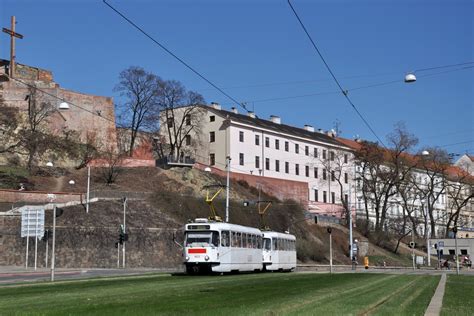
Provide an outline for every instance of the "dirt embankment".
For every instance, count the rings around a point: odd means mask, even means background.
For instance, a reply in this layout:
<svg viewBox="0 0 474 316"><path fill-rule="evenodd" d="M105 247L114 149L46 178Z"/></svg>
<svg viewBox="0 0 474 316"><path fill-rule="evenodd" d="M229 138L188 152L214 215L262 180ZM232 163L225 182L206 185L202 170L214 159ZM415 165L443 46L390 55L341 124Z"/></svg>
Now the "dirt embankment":
<svg viewBox="0 0 474 316"><path fill-rule="evenodd" d="M206 190L205 186L219 183L224 184L225 179L195 169L179 168L164 170L157 168L135 168L122 170L115 184L108 186L103 183L100 169L92 168L92 192L115 191L125 195L129 192L147 192L142 200L129 200L126 209L126 221L129 240L126 244L126 259L128 267L154 267L167 268L179 266L182 260L181 251L172 239L182 240L184 224L190 219L209 216L209 207L205 201ZM64 214L57 218L57 267L117 267L117 249L114 244L118 241L119 228L123 221L123 203L118 199L109 201L102 201L91 204L89 213L85 213L85 208L81 206L64 208ZM258 212L258 204L252 203L245 207L243 201L257 201L260 195L260 200L272 200L274 204L269 208L264 224L276 231L289 231L298 237L297 250L300 261L327 263L329 254L328 235L324 226L314 224L313 220L305 220L303 208L293 201L279 201L245 183L232 181L230 199L230 222L255 227L262 225ZM20 225L20 217L7 217L1 224L0 265L23 265L25 260L26 240L19 237ZM52 177L32 177L36 189L48 190L61 184L61 191L85 191L87 180L87 170L70 170ZM334 262L348 264L347 248L348 242L347 231L341 227L334 227L333 232ZM225 189L216 199L214 204L218 214L223 217L225 208ZM46 243L42 240L39 244L39 266L44 265ZM370 245L371 255L389 257L385 251ZM51 228L52 216L49 210L46 217L46 228ZM30 259L34 256L33 237L30 241ZM75 180L74 187L68 184L70 178ZM212 188L210 192L211 196L219 188Z"/></svg>

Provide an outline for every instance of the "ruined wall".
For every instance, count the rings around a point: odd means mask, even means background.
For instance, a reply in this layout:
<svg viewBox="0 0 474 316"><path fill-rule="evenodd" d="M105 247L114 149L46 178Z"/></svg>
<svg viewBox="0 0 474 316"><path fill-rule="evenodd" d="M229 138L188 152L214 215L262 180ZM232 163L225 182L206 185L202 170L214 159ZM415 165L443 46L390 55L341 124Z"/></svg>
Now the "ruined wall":
<svg viewBox="0 0 474 316"><path fill-rule="evenodd" d="M80 202L85 200L85 193L76 193L54 192L32 191L22 191L14 190L0 189L0 202L9 202L13 203L17 202L34 203L51 203L49 202L64 203L74 201Z"/></svg>
<svg viewBox="0 0 474 316"><path fill-rule="evenodd" d="M53 74L49 71L25 65L17 64L16 71L17 75L16 78L36 87L46 92L37 91L38 95L42 101L51 103L58 110L48 117L49 127L53 133L60 133L63 129L67 129L75 131L79 133L81 141L85 141L88 134L95 134L100 145L104 147L109 145L116 149L116 143L115 118L113 99L109 97L96 96L77 92L61 88L53 79ZM2 77L1 85L3 86L2 95L5 102L8 106L16 107L25 112L28 110L28 101L24 99L30 92L30 88L26 85L20 82ZM0 59L0 74L7 72L6 61ZM69 104L69 109L59 109L59 105L64 101Z"/></svg>

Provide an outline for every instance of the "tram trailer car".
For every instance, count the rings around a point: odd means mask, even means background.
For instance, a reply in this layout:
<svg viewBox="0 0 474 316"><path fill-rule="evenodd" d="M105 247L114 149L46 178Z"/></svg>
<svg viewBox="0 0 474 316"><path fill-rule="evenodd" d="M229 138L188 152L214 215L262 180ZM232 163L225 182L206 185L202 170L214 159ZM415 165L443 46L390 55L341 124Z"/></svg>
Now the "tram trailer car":
<svg viewBox="0 0 474 316"><path fill-rule="evenodd" d="M293 271L296 267L297 260L296 249L296 237L290 234L271 231L263 231L263 260L264 270L269 271Z"/></svg>
<svg viewBox="0 0 474 316"><path fill-rule="evenodd" d="M226 272L246 272L259 271L263 270L262 254L263 238L263 234L259 229L250 227L220 222L213 222L206 219L196 219L194 223L186 224L185 229L184 251L183 255L186 268L186 272L192 274L196 273L215 272L221 273Z"/></svg>

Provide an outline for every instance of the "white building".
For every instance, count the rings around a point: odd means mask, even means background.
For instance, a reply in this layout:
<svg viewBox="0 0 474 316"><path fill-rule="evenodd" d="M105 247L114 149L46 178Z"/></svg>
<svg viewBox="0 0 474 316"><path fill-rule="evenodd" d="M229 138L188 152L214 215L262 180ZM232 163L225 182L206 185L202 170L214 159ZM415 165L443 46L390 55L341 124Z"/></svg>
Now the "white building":
<svg viewBox="0 0 474 316"><path fill-rule="evenodd" d="M299 128L283 124L281 118L277 116L271 116L268 120L257 117L254 113L241 114L234 108L230 111L223 110L218 104L213 103L209 106L202 106L200 112L202 124L199 130L199 134L190 133L187 142L189 146L187 155L193 156L200 164L217 168L221 170L226 170L226 157L230 157L230 172L242 180L242 175L246 176L245 181L259 177L268 181L274 180L288 181L289 185L304 184L305 188L304 196L291 196L291 189L285 196L276 192L268 192L278 197L293 198L307 202L309 208L315 211L336 213L341 211L341 185L343 198L349 197L353 171L351 162L352 156L350 149L337 141L335 137L321 130L316 130L309 125ZM339 168L331 168L331 164L337 164ZM282 181L277 186L286 186ZM300 190L297 195L302 195Z"/></svg>

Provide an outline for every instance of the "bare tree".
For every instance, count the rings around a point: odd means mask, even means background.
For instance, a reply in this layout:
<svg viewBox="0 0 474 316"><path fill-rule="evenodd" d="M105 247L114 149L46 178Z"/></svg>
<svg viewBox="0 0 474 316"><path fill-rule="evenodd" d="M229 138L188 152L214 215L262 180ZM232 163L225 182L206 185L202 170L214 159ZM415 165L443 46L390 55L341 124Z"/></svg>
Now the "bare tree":
<svg viewBox="0 0 474 316"><path fill-rule="evenodd" d="M366 209L366 220L369 221L369 216L371 210L375 213L375 232L377 236L381 236L381 232L386 228L387 211L396 199L397 189L409 176L411 172L413 163L410 163L408 153L418 142L417 138L413 135L407 132L403 124L399 123L395 127L394 131L387 138L391 148L385 149L374 143L364 142L359 150L355 152L355 157L361 169L359 176L362 181L362 193Z"/></svg>
<svg viewBox="0 0 474 316"><path fill-rule="evenodd" d="M447 207L448 213L446 214L447 218L445 235L448 237L448 233L452 227L468 223L462 223L462 218L461 216L463 211L473 211L469 209L471 203L474 198L474 177L469 174L469 172L459 168L456 168L453 173L449 174L448 182L446 190L447 202Z"/></svg>
<svg viewBox="0 0 474 316"><path fill-rule="evenodd" d="M427 219L428 224L431 229L431 236L433 239L436 235L436 225L439 219L435 213L435 205L446 191L447 184L446 177L447 171L450 166L450 159L449 155L445 150L438 148L424 148L418 156L416 167L421 173L420 177L417 177L413 183L419 196L423 201L423 208L426 208L427 212L423 214ZM428 233L428 227L425 227L425 238Z"/></svg>
<svg viewBox="0 0 474 316"><path fill-rule="evenodd" d="M325 159L321 158L319 159L324 169L327 173L329 183L336 182L338 187L337 192L340 200L343 207L344 217L349 220L350 213L349 200L348 202L349 195L343 184L349 185L350 170L352 165L350 160L352 160L351 155L346 151L338 149L330 149L328 152L328 157ZM346 225L349 226L349 222L347 219Z"/></svg>
<svg viewBox="0 0 474 316"><path fill-rule="evenodd" d="M119 81L114 90L119 92L122 97L123 95L126 99L124 103L117 106L119 115L122 119L122 124L130 130L130 141L127 155L132 156L137 135L140 130L148 128L152 123L157 107L157 100L161 79L153 73L145 71L142 67L130 67L121 72L119 76Z"/></svg>
<svg viewBox="0 0 474 316"><path fill-rule="evenodd" d="M118 152L112 145L108 145L104 150L100 152L100 156L102 161L104 162L104 166L100 170L100 175L101 177L107 185L113 184L117 179L122 169L121 166L124 159L123 154Z"/></svg>
<svg viewBox="0 0 474 316"><path fill-rule="evenodd" d="M53 148L57 145L55 137L48 126L48 118L57 110L53 104L41 96L35 87L29 87L29 93L26 97L26 101L28 102L28 108L25 115L20 115L20 123L16 134L18 145L13 152L27 157L27 163L26 163L28 170L32 170L36 160L41 158L47 151Z"/></svg>
<svg viewBox="0 0 474 316"><path fill-rule="evenodd" d="M159 94L160 124L161 131L166 135L166 141L168 145L168 155L179 158L184 154L183 149L186 144L192 147L192 141L198 142L198 139L191 140L191 134L198 135L200 131L203 117L204 111L200 106L205 102L203 97L199 94L193 91L187 91L185 87L180 82L172 80L160 82ZM196 142L193 147L198 147Z"/></svg>
<svg viewBox="0 0 474 316"><path fill-rule="evenodd" d="M20 118L18 108L10 107L4 104L4 100L0 96L0 154L9 153L13 152L20 144L20 140L18 139L17 130L19 126L20 122ZM1 85L0 89L4 89Z"/></svg>

